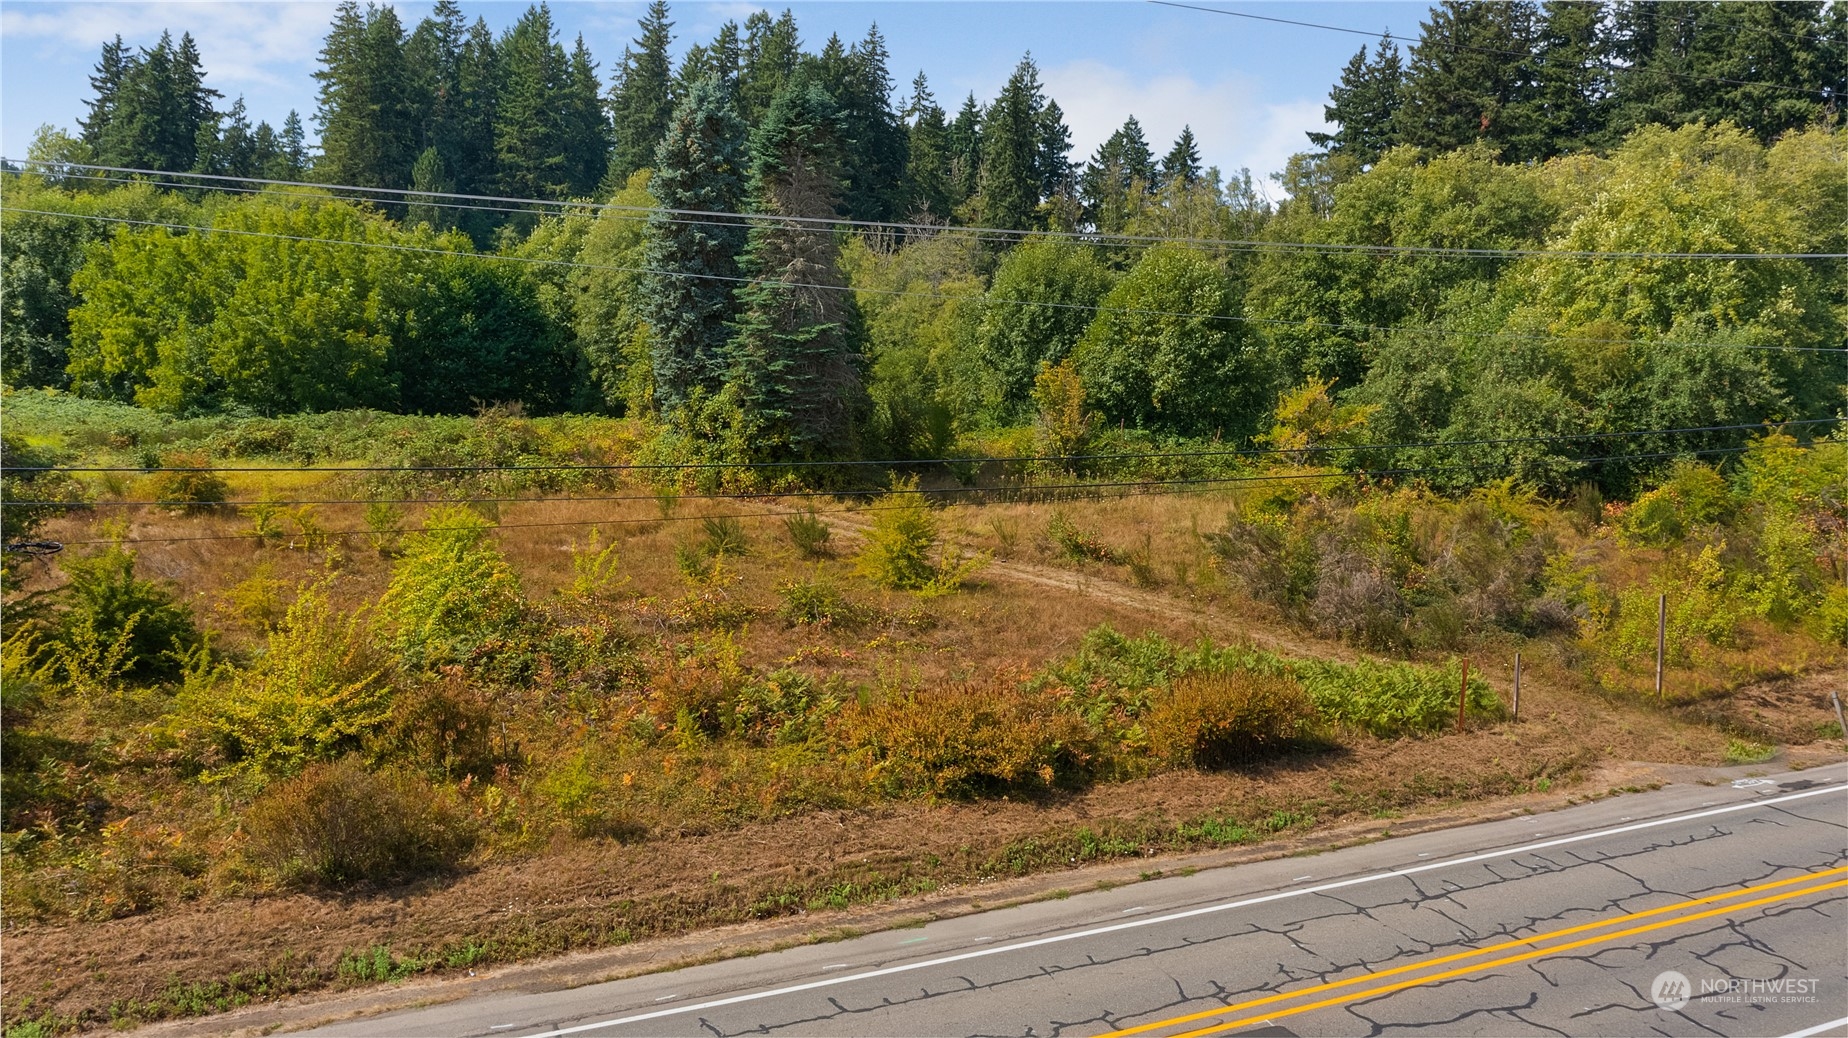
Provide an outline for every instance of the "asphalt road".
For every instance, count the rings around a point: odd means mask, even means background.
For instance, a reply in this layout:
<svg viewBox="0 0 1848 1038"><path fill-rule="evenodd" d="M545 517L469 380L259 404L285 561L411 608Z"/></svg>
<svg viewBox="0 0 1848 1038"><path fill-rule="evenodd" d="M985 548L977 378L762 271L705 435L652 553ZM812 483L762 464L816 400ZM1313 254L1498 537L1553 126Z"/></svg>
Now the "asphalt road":
<svg viewBox="0 0 1848 1038"><path fill-rule="evenodd" d="M819 1035L1128 1035L1259 1034L1848 1035L1848 767L1832 767L1714 787L1677 786L1555 812L1388 840L1348 849L1157 880L832 943L563 991L473 999L339 1024L312 1034L416 1036Z"/></svg>

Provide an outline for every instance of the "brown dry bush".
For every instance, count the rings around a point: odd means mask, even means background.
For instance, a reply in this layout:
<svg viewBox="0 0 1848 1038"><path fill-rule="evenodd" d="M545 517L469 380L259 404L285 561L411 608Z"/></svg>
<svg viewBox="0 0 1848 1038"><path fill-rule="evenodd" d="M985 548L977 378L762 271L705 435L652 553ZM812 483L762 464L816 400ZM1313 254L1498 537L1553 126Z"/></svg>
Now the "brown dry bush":
<svg viewBox="0 0 1848 1038"><path fill-rule="evenodd" d="M875 703L852 705L840 714L833 729L847 751L867 758L871 783L892 795L974 796L1018 789L1041 789L1085 777L1092 760L1093 732L1051 694L1024 689L1010 680L998 679L984 684L957 684L896 694Z"/></svg>
<svg viewBox="0 0 1848 1038"><path fill-rule="evenodd" d="M334 887L364 881L387 882L451 868L473 842L466 822L428 783L413 775L393 770L372 772L355 756L313 766L294 779L276 785L249 807L244 819L248 855L287 882Z"/></svg>
<svg viewBox="0 0 1848 1038"><path fill-rule="evenodd" d="M1220 768L1248 763L1279 752L1297 740L1317 713L1308 695L1294 678L1246 671L1215 672L1207 671L1180 677L1155 703L1143 722L1153 754L1172 767Z"/></svg>

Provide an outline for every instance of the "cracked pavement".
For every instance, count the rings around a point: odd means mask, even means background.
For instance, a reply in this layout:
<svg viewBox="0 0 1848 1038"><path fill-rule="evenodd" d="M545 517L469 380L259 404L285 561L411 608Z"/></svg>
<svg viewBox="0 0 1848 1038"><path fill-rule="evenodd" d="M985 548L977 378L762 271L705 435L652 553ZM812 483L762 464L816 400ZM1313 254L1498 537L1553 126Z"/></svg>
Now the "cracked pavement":
<svg viewBox="0 0 1848 1038"><path fill-rule="evenodd" d="M1848 770L1834 765L1750 786L1677 786L1566 809L1099 891L801 948L558 992L497 995L344 1023L311 1033L329 1035L706 1035L896 1035L1091 1036L1152 1025L1144 1034L1173 1035L1230 1023L1235 1033L1318 1035L1783 1035L1848 1016L1848 886L1816 890L1844 873L1655 914L1655 910L1848 864ZM1702 997L1703 984L1814 980L1808 992ZM1688 977L1695 997L1677 1011L1658 1007L1650 998L1656 976L1671 969ZM1521 939L1589 925L1557 940L1582 946L1541 953ZM1335 988L1281 1000L1267 998L1332 984ZM1611 827L1632 831L1583 838Z"/></svg>

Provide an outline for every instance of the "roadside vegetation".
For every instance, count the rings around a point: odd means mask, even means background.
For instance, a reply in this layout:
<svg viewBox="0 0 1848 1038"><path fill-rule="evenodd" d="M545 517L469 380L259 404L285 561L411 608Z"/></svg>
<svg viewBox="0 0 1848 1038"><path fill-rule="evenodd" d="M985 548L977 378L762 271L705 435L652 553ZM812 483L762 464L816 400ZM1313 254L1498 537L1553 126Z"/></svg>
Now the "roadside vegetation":
<svg viewBox="0 0 1848 1038"><path fill-rule="evenodd" d="M899 104L879 31L803 53L793 16L756 13L673 65L667 5L653 3L607 94L584 42L567 52L541 5L499 37L448 2L411 30L391 7L341 6L322 53L318 154L295 114L278 130L218 104L192 40L105 44L82 127L41 130L27 164L2 170L4 638L0 646L0 906L7 941L6 1038L204 1013L288 994L882 902L1086 863L1269 842L1601 779L1635 761L1744 766L1824 759L1843 735L1818 690L1848 652L1847 133L1817 97L1842 94L1845 4L1442 4L1413 47L1357 54L1329 100L1333 133L1290 161L1272 202L1245 172L1203 168L1191 129L1159 160L1132 116L1084 162L1029 57L989 103L942 109L921 74ZM1706 65L1787 80L1776 105L1727 76L1696 90L1674 41L1697 40ZM1522 51L1533 64L1449 59Z"/></svg>

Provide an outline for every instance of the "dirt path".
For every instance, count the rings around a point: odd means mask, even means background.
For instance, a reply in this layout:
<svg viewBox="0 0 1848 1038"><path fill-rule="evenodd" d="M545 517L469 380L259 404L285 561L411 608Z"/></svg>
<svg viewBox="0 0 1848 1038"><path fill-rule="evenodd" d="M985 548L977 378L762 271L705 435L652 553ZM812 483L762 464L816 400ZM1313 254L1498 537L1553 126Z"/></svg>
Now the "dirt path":
<svg viewBox="0 0 1848 1038"><path fill-rule="evenodd" d="M1294 656L1353 661L1359 655L1342 643L1301 637L1275 628L1214 614L1206 604L1185 602L1162 592L1144 588L1099 574L1040 564L990 558L973 578L973 583L991 579L1042 587L1101 599L1123 607L1207 627L1241 638L1260 648ZM872 524L835 514L820 517L831 527L856 543L864 539Z"/></svg>

